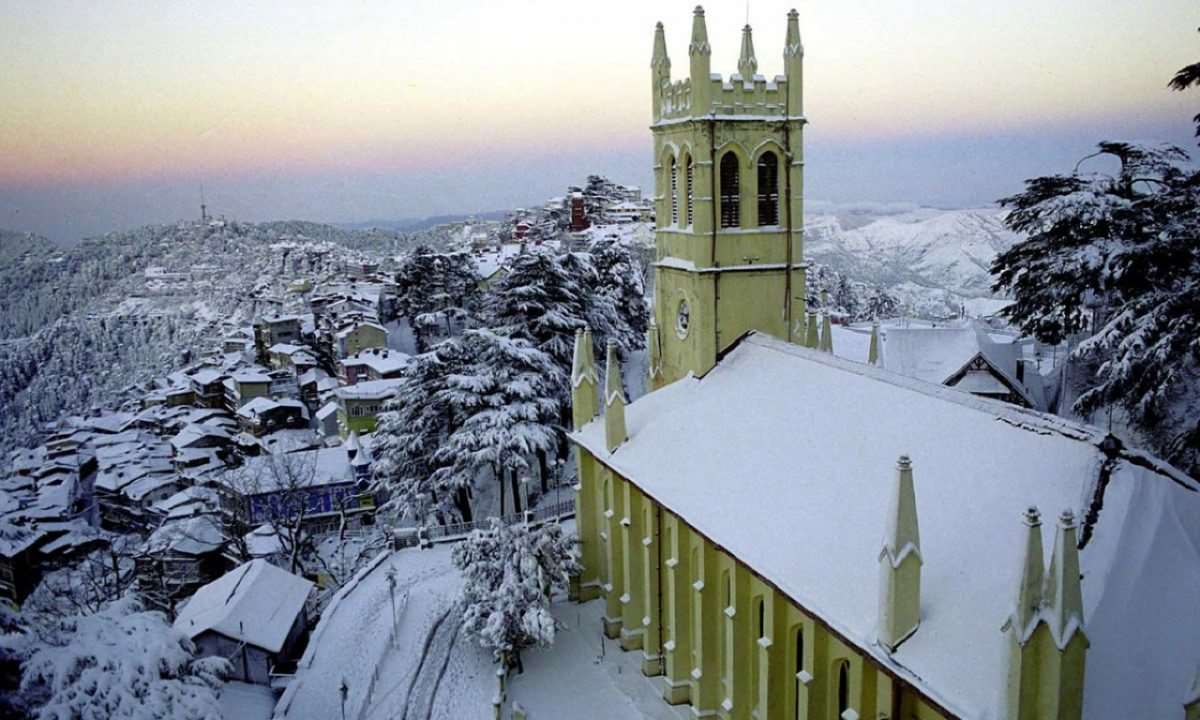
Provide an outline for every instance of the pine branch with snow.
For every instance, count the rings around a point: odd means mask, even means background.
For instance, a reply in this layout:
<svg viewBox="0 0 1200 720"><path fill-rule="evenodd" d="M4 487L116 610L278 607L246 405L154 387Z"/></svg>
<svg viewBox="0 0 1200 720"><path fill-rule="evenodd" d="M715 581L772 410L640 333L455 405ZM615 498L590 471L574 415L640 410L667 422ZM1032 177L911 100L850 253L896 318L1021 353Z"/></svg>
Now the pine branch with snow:
<svg viewBox="0 0 1200 720"><path fill-rule="evenodd" d="M34 699L35 717L46 720L69 717L166 717L202 720L218 720L222 717L216 694L229 668L228 661L218 658L194 658L194 646L183 633L171 627L160 613L143 611L134 599L125 597L95 615L61 617L56 639L39 647L23 665L22 692Z"/></svg>
<svg viewBox="0 0 1200 720"><path fill-rule="evenodd" d="M1073 357L1097 364L1096 376L1074 405L1076 411L1086 415L1103 408L1120 408L1153 447L1193 474L1200 474L1200 421L1193 411L1200 392L1200 174L1187 167L1187 154L1178 147L1105 142L1094 155L1116 161L1118 172L1060 175L1030 179L1024 192L1001 200L1011 211L1006 220L1009 227L1029 237L995 258L996 289L1012 292L1015 301L1004 312L1018 327L1045 342L1055 343L1081 336Z"/></svg>
<svg viewBox="0 0 1200 720"><path fill-rule="evenodd" d="M463 630L493 652L496 661L509 668L520 667L520 651L533 645L550 646L555 639L556 624L549 607L553 591L565 589L569 575L579 572L574 550L574 540L565 534L558 524L548 524L535 529L523 524L505 525L493 517L489 529L476 531L453 550L453 562L464 574L462 597L464 604Z"/></svg>

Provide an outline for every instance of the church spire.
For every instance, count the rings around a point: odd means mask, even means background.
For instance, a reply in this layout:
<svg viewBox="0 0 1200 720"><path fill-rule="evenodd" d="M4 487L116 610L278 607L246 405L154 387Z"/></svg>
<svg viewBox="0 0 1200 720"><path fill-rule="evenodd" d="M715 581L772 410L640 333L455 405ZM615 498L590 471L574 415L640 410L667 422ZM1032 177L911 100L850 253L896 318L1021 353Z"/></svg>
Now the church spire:
<svg viewBox="0 0 1200 720"><path fill-rule="evenodd" d="M741 50L738 65L738 71L744 82L751 82L754 76L757 72L758 65L754 50L751 26L748 24L743 27L741 42Z"/></svg>

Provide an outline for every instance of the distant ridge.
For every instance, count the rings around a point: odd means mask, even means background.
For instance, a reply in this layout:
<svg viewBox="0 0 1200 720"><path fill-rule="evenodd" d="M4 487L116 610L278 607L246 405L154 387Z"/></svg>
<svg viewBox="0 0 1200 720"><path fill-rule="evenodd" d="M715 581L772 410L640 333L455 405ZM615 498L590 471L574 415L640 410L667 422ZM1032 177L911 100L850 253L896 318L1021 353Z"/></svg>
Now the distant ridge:
<svg viewBox="0 0 1200 720"><path fill-rule="evenodd" d="M355 230L376 229L383 229L404 232L415 232L428 229L443 224L462 221L473 218L481 220L502 220L509 215L511 211L499 210L480 212L431 216L419 218L389 219L376 219L364 221L336 223L330 223L336 227Z"/></svg>

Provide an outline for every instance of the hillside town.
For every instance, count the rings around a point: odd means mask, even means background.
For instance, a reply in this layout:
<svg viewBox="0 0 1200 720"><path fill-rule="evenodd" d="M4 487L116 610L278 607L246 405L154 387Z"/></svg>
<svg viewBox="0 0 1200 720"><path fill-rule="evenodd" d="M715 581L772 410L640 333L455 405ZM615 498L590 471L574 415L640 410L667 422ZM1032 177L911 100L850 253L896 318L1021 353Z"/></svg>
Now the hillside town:
<svg viewBox="0 0 1200 720"><path fill-rule="evenodd" d="M650 26L648 186L591 173L545 201L509 210L381 222L237 221L199 190L199 218L111 232L64 248L31 234L0 232L0 237L0 718L180 718L198 720L719 718L723 720L1049 720L1200 717L1200 365L1200 174L1177 146L1103 141L1069 173L1033 177L991 206L942 209L906 203L807 203L805 49L797 9L772 19L783 50L779 74L762 74L750 21L711 34L705 8L696 5L684 22ZM713 46L737 39L736 73L715 72ZM688 41L684 76L673 74L668 31ZM1200 86L1199 63L1177 71L1170 91Z"/></svg>

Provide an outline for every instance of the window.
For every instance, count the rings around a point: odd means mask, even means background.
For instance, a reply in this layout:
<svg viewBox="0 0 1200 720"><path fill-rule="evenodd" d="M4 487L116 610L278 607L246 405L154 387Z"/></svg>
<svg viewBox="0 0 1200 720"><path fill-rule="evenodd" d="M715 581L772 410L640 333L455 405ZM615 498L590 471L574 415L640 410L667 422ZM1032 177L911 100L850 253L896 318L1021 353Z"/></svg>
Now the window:
<svg viewBox="0 0 1200 720"><path fill-rule="evenodd" d="M740 223L740 188L738 162L736 155L732 153L726 153L722 158L720 165L720 223L722 228L738 227Z"/></svg>
<svg viewBox="0 0 1200 720"><path fill-rule="evenodd" d="M670 182L671 208L671 225L678 225L679 216L678 213L679 208L678 201L678 190L677 163L673 156L670 161Z"/></svg>
<svg viewBox="0 0 1200 720"><path fill-rule="evenodd" d="M778 159L774 152L766 152L759 158L757 166L758 192L757 198L759 226L779 225Z"/></svg>
<svg viewBox="0 0 1200 720"><path fill-rule="evenodd" d="M837 708L836 719L841 720L843 715L849 708L849 676L848 678L849 665L845 660L839 664L837 676Z"/></svg>
<svg viewBox="0 0 1200 720"><path fill-rule="evenodd" d="M685 181L686 204L685 209L686 214L685 221L685 225L691 226L694 221L694 216L693 212L694 206L693 200L694 190L693 184L694 172L694 160L689 156L687 160L686 168Z"/></svg>
<svg viewBox="0 0 1200 720"><path fill-rule="evenodd" d="M759 597L757 601L756 614L758 625L758 636L760 639L766 637L765 630L765 605L763 597Z"/></svg>
<svg viewBox="0 0 1200 720"><path fill-rule="evenodd" d="M799 626L795 631L794 656L794 668L797 675L804 669L804 637L803 626ZM803 695L801 688L803 683L797 676L796 681L794 716L795 720L800 720L802 716L801 709L801 699Z"/></svg>

